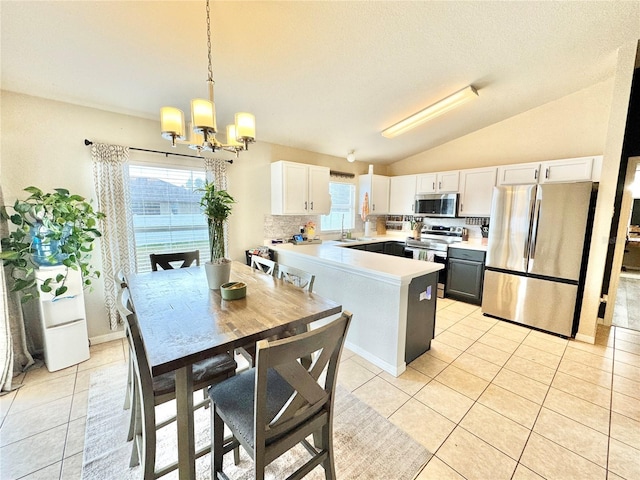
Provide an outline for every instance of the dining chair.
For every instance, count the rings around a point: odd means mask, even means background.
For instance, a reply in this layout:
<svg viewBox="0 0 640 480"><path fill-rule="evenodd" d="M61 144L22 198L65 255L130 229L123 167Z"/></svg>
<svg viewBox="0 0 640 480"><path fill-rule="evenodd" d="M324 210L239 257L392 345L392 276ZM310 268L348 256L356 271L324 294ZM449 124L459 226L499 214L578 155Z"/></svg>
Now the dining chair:
<svg viewBox="0 0 640 480"><path fill-rule="evenodd" d="M299 287L303 288L308 291L312 292L315 275L296 268L281 264L278 264L277 268L278 272L277 277L287 282Z"/></svg>
<svg viewBox="0 0 640 480"><path fill-rule="evenodd" d="M338 365L346 334L352 317L351 313L344 311L339 318L323 326L296 336L274 341L262 340L257 344L257 359L255 367L210 388L212 424L212 447L211 479L227 478L222 469L224 455L239 445L245 449L254 462L254 479L264 480L264 467L300 442L311 455L311 459L297 469L288 479L300 479L318 465L323 465L326 479L336 479L333 451L333 411ZM300 362L300 357L314 355L314 362L306 369ZM232 433L231 438L224 439L225 424ZM310 444L305 438L314 434L314 445ZM326 368L326 375L321 375Z"/></svg>
<svg viewBox="0 0 640 480"><path fill-rule="evenodd" d="M260 271L269 275L274 275L276 266L276 262L272 260L261 257L258 255L251 255L251 268L256 269Z"/></svg>
<svg viewBox="0 0 640 480"><path fill-rule="evenodd" d="M152 377L145 349L140 333L136 316L127 287L123 287L118 294L117 308L124 319L130 345L131 355L133 360L135 384L132 405L132 420L134 424L133 446L130 461L130 467L142 464L143 479L148 480L158 478L178 468L177 461L158 470L155 469L156 446L156 431L177 420L175 414L156 424L155 407L175 399L175 373L173 372ZM234 376L237 364L229 354L221 354L194 364L193 373L194 391L206 388ZM209 396L204 400L193 405L195 410L210 404ZM195 453L197 457L211 450L209 446ZM235 458L237 464L239 453L236 449Z"/></svg>
<svg viewBox="0 0 640 480"><path fill-rule="evenodd" d="M149 254L152 270L153 271L157 271L159 266L164 270L168 270L176 268L186 268L191 266L194 262L196 266L200 265L199 249L194 251L169 253L165 254ZM171 262L182 262L178 267L174 267Z"/></svg>

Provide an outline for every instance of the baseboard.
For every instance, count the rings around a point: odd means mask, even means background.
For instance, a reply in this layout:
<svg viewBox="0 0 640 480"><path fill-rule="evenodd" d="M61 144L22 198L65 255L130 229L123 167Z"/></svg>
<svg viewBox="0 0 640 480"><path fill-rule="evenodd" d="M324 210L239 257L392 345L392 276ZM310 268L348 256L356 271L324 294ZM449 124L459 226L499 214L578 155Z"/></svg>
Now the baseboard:
<svg viewBox="0 0 640 480"><path fill-rule="evenodd" d="M575 340L590 344L595 344L595 337L589 335L577 333L575 337Z"/></svg>
<svg viewBox="0 0 640 480"><path fill-rule="evenodd" d="M107 334L95 336L89 338L90 345L94 345L108 342L126 337L125 336L124 330L119 330Z"/></svg>
<svg viewBox="0 0 640 480"><path fill-rule="evenodd" d="M345 347L360 356L366 360L382 369L388 373L396 377L400 376L406 369L406 363L403 362L402 365L396 366L390 364L382 360L359 347L355 345L347 340L345 343Z"/></svg>

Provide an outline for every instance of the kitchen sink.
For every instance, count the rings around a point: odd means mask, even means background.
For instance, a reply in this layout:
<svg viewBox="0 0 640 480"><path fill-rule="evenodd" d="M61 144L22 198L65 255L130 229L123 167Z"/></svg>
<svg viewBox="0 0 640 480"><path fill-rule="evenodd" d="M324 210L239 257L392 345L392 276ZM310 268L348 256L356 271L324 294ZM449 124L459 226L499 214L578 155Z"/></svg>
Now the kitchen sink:
<svg viewBox="0 0 640 480"><path fill-rule="evenodd" d="M343 238L345 239L340 239L336 240L339 242L343 242L345 243L349 242L353 242L360 241L360 239L348 238Z"/></svg>

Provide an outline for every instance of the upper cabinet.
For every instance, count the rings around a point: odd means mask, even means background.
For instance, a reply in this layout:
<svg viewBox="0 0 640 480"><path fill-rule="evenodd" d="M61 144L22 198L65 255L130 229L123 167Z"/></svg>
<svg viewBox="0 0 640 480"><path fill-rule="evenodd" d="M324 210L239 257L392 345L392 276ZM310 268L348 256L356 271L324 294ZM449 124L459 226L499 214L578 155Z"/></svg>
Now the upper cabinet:
<svg viewBox="0 0 640 480"><path fill-rule="evenodd" d="M459 186L459 171L448 171L446 172L442 172L426 174L421 174L417 175L416 188L416 194L431 193L457 193Z"/></svg>
<svg viewBox="0 0 640 480"><path fill-rule="evenodd" d="M592 157L582 157L541 162L510 165L502 166L498 168L498 185L534 184L539 183L554 183L584 181L599 181L602 156L594 156Z"/></svg>
<svg viewBox="0 0 640 480"><path fill-rule="evenodd" d="M271 213L275 215L314 215L329 214L331 207L331 199L329 191L329 185L330 171L328 167L302 164L284 161L279 161L271 164Z"/></svg>
<svg viewBox="0 0 640 480"><path fill-rule="evenodd" d="M390 178L389 212L392 214L409 214L407 215L414 214L416 189L416 175L403 175Z"/></svg>
<svg viewBox="0 0 640 480"><path fill-rule="evenodd" d="M483 168L463 170L460 173L460 196L458 210L458 216L463 217L490 217L492 200L493 188L496 183L497 167L489 167Z"/></svg>
<svg viewBox="0 0 640 480"><path fill-rule="evenodd" d="M375 174L365 174L359 176L359 207L361 212L364 201L365 193L368 194L369 204L369 213L377 215L389 213L389 177Z"/></svg>

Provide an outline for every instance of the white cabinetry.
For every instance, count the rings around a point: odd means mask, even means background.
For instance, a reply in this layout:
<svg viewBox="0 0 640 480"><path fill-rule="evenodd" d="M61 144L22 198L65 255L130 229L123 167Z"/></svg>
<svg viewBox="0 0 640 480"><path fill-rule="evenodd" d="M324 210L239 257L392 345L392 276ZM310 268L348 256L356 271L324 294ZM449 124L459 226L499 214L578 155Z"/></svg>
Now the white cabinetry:
<svg viewBox="0 0 640 480"><path fill-rule="evenodd" d="M89 350L82 280L80 272L69 269L65 285L68 289L64 294L56 298L50 293L40 292L39 303L39 311L43 334L43 340L45 363L49 371L56 371L76 364L89 359ZM48 278L64 275L67 270L66 266L55 266L53 267L40 267L35 274L39 286ZM52 283L53 292L58 285Z"/></svg>
<svg viewBox="0 0 640 480"><path fill-rule="evenodd" d="M328 167L309 165L283 161L271 163L271 213L275 215L318 215L330 213L331 201L329 190L329 184L330 172Z"/></svg>
<svg viewBox="0 0 640 480"><path fill-rule="evenodd" d="M359 176L359 211L361 212L364 201L365 193L368 194L369 204L369 213L377 215L389 213L389 177L373 174L365 174Z"/></svg>
<svg viewBox="0 0 640 480"><path fill-rule="evenodd" d="M457 193L459 186L459 171L448 171L446 172L442 172L426 174L421 174L417 175L416 188L416 194L431 193Z"/></svg>
<svg viewBox="0 0 640 480"><path fill-rule="evenodd" d="M602 156L596 156L594 157L583 157L557 160L540 162L509 165L502 166L498 168L498 185L506 185L571 182L584 181L599 181Z"/></svg>
<svg viewBox="0 0 640 480"><path fill-rule="evenodd" d="M415 206L416 182L416 175L403 175L403 176L390 177L389 211L392 214L413 214Z"/></svg>
<svg viewBox="0 0 640 480"><path fill-rule="evenodd" d="M458 216L463 217L490 217L493 189L496 183L497 168L493 167L483 168L463 170L460 173L460 198L458 210Z"/></svg>

